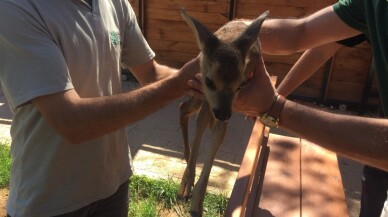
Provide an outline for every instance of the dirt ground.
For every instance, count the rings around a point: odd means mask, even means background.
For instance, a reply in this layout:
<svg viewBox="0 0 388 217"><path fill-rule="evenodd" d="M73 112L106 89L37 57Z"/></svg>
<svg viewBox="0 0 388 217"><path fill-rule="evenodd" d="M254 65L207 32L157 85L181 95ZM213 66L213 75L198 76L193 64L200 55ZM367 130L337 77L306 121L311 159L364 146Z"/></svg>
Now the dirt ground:
<svg viewBox="0 0 388 217"><path fill-rule="evenodd" d="M5 210L6 203L8 196L8 191L9 193L8 189L0 189L0 216L6 216L6 208Z"/></svg>

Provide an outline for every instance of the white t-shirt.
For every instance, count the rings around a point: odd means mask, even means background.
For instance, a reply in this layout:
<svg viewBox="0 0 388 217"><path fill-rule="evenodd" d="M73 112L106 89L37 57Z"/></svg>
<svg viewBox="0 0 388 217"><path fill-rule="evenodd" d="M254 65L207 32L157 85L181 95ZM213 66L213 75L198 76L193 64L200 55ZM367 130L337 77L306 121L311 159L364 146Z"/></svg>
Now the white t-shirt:
<svg viewBox="0 0 388 217"><path fill-rule="evenodd" d="M93 0L91 6L80 0L0 0L0 80L14 116L11 129L12 142L11 153L13 160L11 171L10 192L6 211L13 217L36 217L52 216L70 212L112 195L123 182L131 176L130 157L125 128L77 146L70 144L50 126L30 101L35 97L60 92L74 88L81 97L98 97L121 93L120 65L128 67L147 62L155 56L142 35L136 21L135 15L127 0Z"/></svg>

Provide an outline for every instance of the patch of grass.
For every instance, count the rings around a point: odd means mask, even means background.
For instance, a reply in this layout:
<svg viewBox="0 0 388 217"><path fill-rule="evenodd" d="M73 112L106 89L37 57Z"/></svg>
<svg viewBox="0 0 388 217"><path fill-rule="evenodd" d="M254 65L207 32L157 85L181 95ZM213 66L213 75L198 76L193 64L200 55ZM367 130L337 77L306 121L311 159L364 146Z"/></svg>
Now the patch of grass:
<svg viewBox="0 0 388 217"><path fill-rule="evenodd" d="M148 217L158 217L162 211L161 209L169 210L171 212L179 212L178 215L182 217L182 214L189 214L191 200L184 202L177 200L177 193L179 186L179 184L170 179L154 179L144 176L137 176L135 175L131 177L129 186L131 198L129 216ZM207 193L204 202L204 216L209 217L221 217L225 211L227 203L227 199L225 195L219 194L213 194ZM153 210L155 209L159 209L151 215L148 213L143 215L141 210ZM138 210L137 214L132 211Z"/></svg>
<svg viewBox="0 0 388 217"><path fill-rule="evenodd" d="M0 144L0 188L3 188L8 186L9 184L10 174L11 162L10 149L9 145L6 144L2 142Z"/></svg>
<svg viewBox="0 0 388 217"><path fill-rule="evenodd" d="M128 217L154 217L165 216L161 213L171 212L170 213L176 212L180 216L189 216L190 204L191 201L181 201L177 200L177 192L179 188L179 184L170 179L154 179L143 176L137 176L135 175L131 177L129 185L131 199L130 203ZM204 216L209 217L221 217L225 211L227 203L227 199L225 195L219 194L213 194L207 193L204 202ZM9 183L11 163L10 148L8 144L0 141L0 188L8 187Z"/></svg>
<svg viewBox="0 0 388 217"><path fill-rule="evenodd" d="M137 200L131 200L129 208L128 217L154 217L158 216L157 202L154 198L150 198L144 199L137 198Z"/></svg>

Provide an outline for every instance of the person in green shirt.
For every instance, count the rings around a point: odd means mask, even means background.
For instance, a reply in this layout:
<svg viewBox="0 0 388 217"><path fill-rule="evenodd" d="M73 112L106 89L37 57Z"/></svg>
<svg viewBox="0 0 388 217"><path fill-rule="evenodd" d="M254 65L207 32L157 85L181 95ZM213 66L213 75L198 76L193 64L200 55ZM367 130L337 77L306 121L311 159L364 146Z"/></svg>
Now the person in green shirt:
<svg viewBox="0 0 388 217"><path fill-rule="evenodd" d="M287 97L290 93L311 76L331 57L343 46L352 47L364 42L367 38L362 34L350 38L331 43L307 50L302 55L290 70L277 88L278 94ZM387 196L388 184L388 172L366 165L365 165L363 169L362 183L361 202L360 217L379 217Z"/></svg>
<svg viewBox="0 0 388 217"><path fill-rule="evenodd" d="M284 129L337 153L384 171L388 171L388 119L381 119L351 116L329 113L302 105L285 99L279 94L271 83L262 58L258 64L252 79L245 88L241 90L234 106L234 110L252 116L258 116L263 123ZM299 19L270 19L264 22L260 36L262 52L272 54L289 54L303 51L362 34L369 40L372 48L382 104L384 113L388 115L388 0L341 0L332 6L327 7L309 16ZM385 191L385 203L383 209L378 211L382 217L388 217L388 208L387 195ZM267 119L265 114L271 114L273 118ZM276 112L272 108L276 108Z"/></svg>

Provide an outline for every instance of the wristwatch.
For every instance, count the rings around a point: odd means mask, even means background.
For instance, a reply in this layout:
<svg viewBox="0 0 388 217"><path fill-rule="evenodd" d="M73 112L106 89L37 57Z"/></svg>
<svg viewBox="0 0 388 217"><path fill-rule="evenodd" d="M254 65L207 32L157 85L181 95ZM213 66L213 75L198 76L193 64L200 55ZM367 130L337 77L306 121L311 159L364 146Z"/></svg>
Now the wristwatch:
<svg viewBox="0 0 388 217"><path fill-rule="evenodd" d="M261 123L268 127L273 128L278 128L279 126L279 117L282 110L283 110L286 99L282 96L276 93L272 104L268 112L261 113L258 117Z"/></svg>

